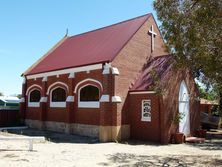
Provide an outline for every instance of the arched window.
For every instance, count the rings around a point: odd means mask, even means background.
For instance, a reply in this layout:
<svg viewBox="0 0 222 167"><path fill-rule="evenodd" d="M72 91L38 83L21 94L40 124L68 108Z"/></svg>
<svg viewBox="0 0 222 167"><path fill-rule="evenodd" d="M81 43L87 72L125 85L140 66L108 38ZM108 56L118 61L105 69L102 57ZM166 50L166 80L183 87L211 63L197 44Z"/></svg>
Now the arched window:
<svg viewBox="0 0 222 167"><path fill-rule="evenodd" d="M80 101L99 101L99 89L97 87L90 85L88 85L81 89L80 94Z"/></svg>
<svg viewBox="0 0 222 167"><path fill-rule="evenodd" d="M66 107L66 99L67 95L66 94L66 90L60 87L55 87L57 88L52 89L50 95L50 100L51 98L50 103L50 107Z"/></svg>
<svg viewBox="0 0 222 167"><path fill-rule="evenodd" d="M62 102L66 101L66 91L62 88L57 88L53 90L52 93L52 102Z"/></svg>
<svg viewBox="0 0 222 167"><path fill-rule="evenodd" d="M182 118L179 123L179 132L185 133L183 134L186 135L186 136L190 134L190 107L189 98L190 100L189 95L188 88L185 82L186 81L182 81L180 85L179 96L179 112L182 116Z"/></svg>
<svg viewBox="0 0 222 167"><path fill-rule="evenodd" d="M79 101L78 106L81 108L99 108L99 100L100 96L99 94L99 90L96 86L90 85L85 85L85 86L79 89Z"/></svg>
<svg viewBox="0 0 222 167"><path fill-rule="evenodd" d="M33 89L35 90L30 91L28 99L29 99L28 102L28 106L31 107L39 107L39 103L41 98L41 94L39 90L37 89Z"/></svg>
<svg viewBox="0 0 222 167"><path fill-rule="evenodd" d="M34 91L30 92L30 102L39 102L41 97L40 91L38 90L32 90Z"/></svg>

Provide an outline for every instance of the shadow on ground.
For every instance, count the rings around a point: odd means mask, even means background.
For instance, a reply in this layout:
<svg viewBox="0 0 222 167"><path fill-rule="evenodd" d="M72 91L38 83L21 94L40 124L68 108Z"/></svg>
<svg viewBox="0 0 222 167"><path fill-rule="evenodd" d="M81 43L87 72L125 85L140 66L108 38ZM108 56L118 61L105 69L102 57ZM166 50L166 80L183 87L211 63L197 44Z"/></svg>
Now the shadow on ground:
<svg viewBox="0 0 222 167"><path fill-rule="evenodd" d="M207 140L203 143L200 143L188 144L193 146L196 147L197 147L203 150L222 150L222 140L216 139L210 139L212 140Z"/></svg>
<svg viewBox="0 0 222 167"><path fill-rule="evenodd" d="M139 155L123 153L119 153L111 155L107 155L108 162L106 163L100 163L97 165L106 166L114 165L122 167L132 166L135 167L145 166L174 167L180 167L201 166L219 166L222 164L222 160L218 157L219 158L214 158L207 156L202 156L204 155L198 156L189 156L191 155L176 156L178 155L166 157L168 156L164 156L150 155L152 156L144 155Z"/></svg>
<svg viewBox="0 0 222 167"><path fill-rule="evenodd" d="M203 150L222 150L222 136L221 132L217 133L211 133L211 131L208 131L207 134L206 139L204 143L195 143L189 144L195 147L197 147ZM213 130L212 132L214 132Z"/></svg>
<svg viewBox="0 0 222 167"><path fill-rule="evenodd" d="M48 141L56 143L93 143L91 144L100 142L99 141L98 138L89 137L77 135L73 135L61 133L55 132L46 131L34 129L28 128L30 129L16 130L7 130L10 136L10 134L20 135L31 136L44 136Z"/></svg>

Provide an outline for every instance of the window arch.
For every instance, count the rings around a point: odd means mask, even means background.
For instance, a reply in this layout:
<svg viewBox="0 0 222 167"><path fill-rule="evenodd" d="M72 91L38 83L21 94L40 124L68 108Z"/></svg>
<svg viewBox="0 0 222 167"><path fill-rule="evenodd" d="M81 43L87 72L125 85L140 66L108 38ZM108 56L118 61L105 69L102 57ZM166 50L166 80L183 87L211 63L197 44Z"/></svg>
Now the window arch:
<svg viewBox="0 0 222 167"><path fill-rule="evenodd" d="M42 87L36 84L35 84L31 85L31 86L27 88L26 93L27 96L30 92L30 91L35 89L42 90Z"/></svg>
<svg viewBox="0 0 222 167"><path fill-rule="evenodd" d="M62 82L58 81L59 82L55 82L48 87L46 94L49 95L51 90L53 90L51 89L57 85L61 85L59 86L67 89L68 92L69 90L69 89L68 85Z"/></svg>
<svg viewBox="0 0 222 167"><path fill-rule="evenodd" d="M65 89L59 86L54 88L53 88L50 93L50 107L66 107L66 100L67 94Z"/></svg>
<svg viewBox="0 0 222 167"><path fill-rule="evenodd" d="M41 94L40 90L36 89L34 89L30 91L28 97L28 106L31 107L39 107L40 105Z"/></svg>
<svg viewBox="0 0 222 167"><path fill-rule="evenodd" d="M86 84L88 85L85 85L80 88L79 87L78 96L78 107L81 108L99 108L100 106L99 100L100 96L100 92L98 87L94 85L90 84Z"/></svg>

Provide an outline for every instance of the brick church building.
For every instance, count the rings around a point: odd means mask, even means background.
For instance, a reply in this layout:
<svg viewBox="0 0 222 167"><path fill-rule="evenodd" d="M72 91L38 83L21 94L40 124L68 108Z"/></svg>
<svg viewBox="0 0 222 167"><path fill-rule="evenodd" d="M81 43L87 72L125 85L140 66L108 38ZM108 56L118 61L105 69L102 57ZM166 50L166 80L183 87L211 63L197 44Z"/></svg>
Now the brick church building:
<svg viewBox="0 0 222 167"><path fill-rule="evenodd" d="M195 129L199 128L199 102L197 99L198 94L194 80L189 70L175 70L173 67L173 60L166 51L164 47L164 43L159 30L152 14L148 14L109 26L74 36L66 36L62 39L51 49L22 75L24 78L20 111L23 120L28 126L36 128L67 133L98 137L102 142L129 139L134 139L164 143L168 143L172 133L178 132L182 132L186 135L192 135ZM173 125L173 120L177 113L184 113L184 116L175 129Z"/></svg>

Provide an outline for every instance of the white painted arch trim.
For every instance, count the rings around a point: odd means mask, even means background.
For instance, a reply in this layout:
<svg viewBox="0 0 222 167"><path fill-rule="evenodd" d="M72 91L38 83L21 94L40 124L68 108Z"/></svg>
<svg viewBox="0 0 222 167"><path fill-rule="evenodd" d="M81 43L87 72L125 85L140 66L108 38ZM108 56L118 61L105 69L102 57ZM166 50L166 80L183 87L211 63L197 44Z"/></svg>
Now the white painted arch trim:
<svg viewBox="0 0 222 167"><path fill-rule="evenodd" d="M55 89L60 88L64 89L65 90L62 86L59 85L50 90L50 107L61 108L65 108L66 106L66 101L62 102L52 102L52 93Z"/></svg>
<svg viewBox="0 0 222 167"><path fill-rule="evenodd" d="M64 87L66 87L67 91L69 91L69 88L68 85L62 82L59 82L59 81L52 84L48 87L47 92L46 94L49 95L49 93L51 92L51 89L54 86L58 84L58 86L56 88L61 87L61 88L64 88L61 86L60 85L63 85ZM54 89L53 89L54 90ZM68 93L68 92L67 93Z"/></svg>
<svg viewBox="0 0 222 167"><path fill-rule="evenodd" d="M80 93L81 89L87 86L91 85L97 88L98 88L99 92L100 95L100 91L97 85L93 84L89 83L91 84L88 84L84 85L78 89L78 107L81 108L100 108L100 102L98 101L80 101Z"/></svg>
<svg viewBox="0 0 222 167"><path fill-rule="evenodd" d="M77 90L80 84L81 84L88 81L94 82L100 85L100 86L103 90L103 87L100 81L90 78L88 78L83 80L79 82L78 81L78 85L77 83L74 90L74 93L77 93ZM88 85L92 85L97 87L98 88L96 85L92 84L86 84ZM87 85L82 86L84 87ZM81 88L82 88L82 87L81 86ZM102 91L102 90L101 89L101 91Z"/></svg>
<svg viewBox="0 0 222 167"><path fill-rule="evenodd" d="M27 96L31 90L36 87L40 89L41 91L42 89L42 87L36 84L31 85L27 90L26 93Z"/></svg>
<svg viewBox="0 0 222 167"><path fill-rule="evenodd" d="M80 72L86 71L90 71L95 70L102 69L102 65L101 63L99 64L90 65L79 67L71 68L67 69L59 70L48 72L41 73L32 75L28 75L27 78L28 79L43 78L41 77L55 76L65 74Z"/></svg>

